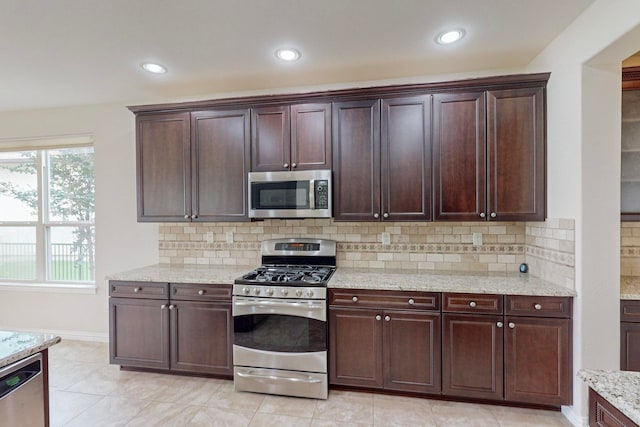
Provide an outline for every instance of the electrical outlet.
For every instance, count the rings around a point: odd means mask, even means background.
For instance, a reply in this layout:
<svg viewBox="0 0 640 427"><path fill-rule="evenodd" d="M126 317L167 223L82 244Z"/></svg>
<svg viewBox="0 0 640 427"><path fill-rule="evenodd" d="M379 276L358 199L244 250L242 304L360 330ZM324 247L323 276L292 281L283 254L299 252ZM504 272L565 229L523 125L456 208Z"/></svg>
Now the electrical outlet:
<svg viewBox="0 0 640 427"><path fill-rule="evenodd" d="M390 234L389 232L382 232L381 235L381 241L383 245L388 245L391 243Z"/></svg>
<svg viewBox="0 0 640 427"><path fill-rule="evenodd" d="M226 243L233 243L234 241L234 237L233 232L226 232Z"/></svg>
<svg viewBox="0 0 640 427"><path fill-rule="evenodd" d="M483 242L482 233L474 232L473 235L472 240L473 246L482 246Z"/></svg>
<svg viewBox="0 0 640 427"><path fill-rule="evenodd" d="M210 231L206 233L206 242L209 243L213 243L214 241L214 233Z"/></svg>

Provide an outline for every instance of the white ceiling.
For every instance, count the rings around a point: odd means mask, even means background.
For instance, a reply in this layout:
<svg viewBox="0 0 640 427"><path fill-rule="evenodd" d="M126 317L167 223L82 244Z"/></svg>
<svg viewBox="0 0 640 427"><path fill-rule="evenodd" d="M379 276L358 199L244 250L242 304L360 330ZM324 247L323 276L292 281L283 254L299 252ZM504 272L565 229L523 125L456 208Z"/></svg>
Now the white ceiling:
<svg viewBox="0 0 640 427"><path fill-rule="evenodd" d="M524 66L595 0L224 0L0 0L0 111L72 105L119 102L151 103L177 99L197 99L205 95L304 86L403 78ZM468 35L458 45L443 47L433 42L437 32L452 27L464 27ZM280 64L274 56L275 48L292 45L302 52L302 59L294 64ZM156 61L168 67L169 73L159 76L147 75L139 66L144 61Z"/></svg>

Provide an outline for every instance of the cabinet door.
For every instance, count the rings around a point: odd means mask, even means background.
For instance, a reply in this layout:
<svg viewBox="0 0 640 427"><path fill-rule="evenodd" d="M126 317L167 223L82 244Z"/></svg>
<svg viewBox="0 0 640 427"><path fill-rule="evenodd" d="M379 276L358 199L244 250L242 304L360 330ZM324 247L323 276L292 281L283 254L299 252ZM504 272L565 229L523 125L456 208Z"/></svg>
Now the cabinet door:
<svg viewBox="0 0 640 427"><path fill-rule="evenodd" d="M559 406L571 404L572 377L571 356L571 321L567 319L519 317L506 317L505 340L505 397L507 401Z"/></svg>
<svg viewBox="0 0 640 427"><path fill-rule="evenodd" d="M272 107L256 108L251 111L251 171L277 171L288 170L291 162L290 153L290 111L288 106L283 106L279 107Z"/></svg>
<svg viewBox="0 0 640 427"><path fill-rule="evenodd" d="M620 368L622 370L635 371L640 371L640 323L621 322L621 329L620 334L621 340L620 355L621 359Z"/></svg>
<svg viewBox="0 0 640 427"><path fill-rule="evenodd" d="M333 192L334 220L341 221L377 221L380 216L380 102L376 100L335 103L332 108L333 156Z"/></svg>
<svg viewBox="0 0 640 427"><path fill-rule="evenodd" d="M486 215L486 183L485 126L485 96L483 92L448 94L433 95L433 159L434 181L434 220L479 220Z"/></svg>
<svg viewBox="0 0 640 427"><path fill-rule="evenodd" d="M230 303L214 303L179 301L172 304L171 315L171 370L226 375L233 375L232 348L232 338L233 330Z"/></svg>
<svg viewBox="0 0 640 427"><path fill-rule="evenodd" d="M137 182L138 221L144 222L163 221L186 221L191 215L190 128L189 113L178 114L160 114L141 116L136 117Z"/></svg>
<svg viewBox="0 0 640 427"><path fill-rule="evenodd" d="M543 88L524 88L511 90L499 90L487 92L487 109L488 199L489 219L512 221L543 221L545 217L545 164L544 101Z"/></svg>
<svg viewBox="0 0 640 427"><path fill-rule="evenodd" d="M431 111L431 95L413 97L389 99L382 100L381 170L382 204L382 218L394 221L422 221L431 219L431 139L430 135Z"/></svg>
<svg viewBox="0 0 640 427"><path fill-rule="evenodd" d="M383 388L382 329L382 312L377 310L359 309L339 309L329 308L329 335L330 339L329 350L329 363L330 383L336 385L359 386L373 388Z"/></svg>
<svg viewBox="0 0 640 427"><path fill-rule="evenodd" d="M291 169L303 170L312 169L331 169L331 104L326 103L318 104L303 104L291 106Z"/></svg>
<svg viewBox="0 0 640 427"><path fill-rule="evenodd" d="M248 220L247 176L249 169L249 127L250 115L248 109L231 111L205 111L192 113L192 158L193 178L192 182L193 206L192 213L194 221L237 221Z"/></svg>
<svg viewBox="0 0 640 427"><path fill-rule="evenodd" d="M109 304L110 340L110 363L124 366L163 369L169 369L169 331L168 300L117 298L110 298Z"/></svg>
<svg viewBox="0 0 640 427"><path fill-rule="evenodd" d="M441 390L440 376L440 313L409 312L403 311L385 311L383 324L384 388L396 390L439 394Z"/></svg>
<svg viewBox="0 0 640 427"><path fill-rule="evenodd" d="M443 314L442 384L443 394L451 396L470 397L484 399L499 400L503 399L503 328L501 324L503 317L492 315L471 315Z"/></svg>

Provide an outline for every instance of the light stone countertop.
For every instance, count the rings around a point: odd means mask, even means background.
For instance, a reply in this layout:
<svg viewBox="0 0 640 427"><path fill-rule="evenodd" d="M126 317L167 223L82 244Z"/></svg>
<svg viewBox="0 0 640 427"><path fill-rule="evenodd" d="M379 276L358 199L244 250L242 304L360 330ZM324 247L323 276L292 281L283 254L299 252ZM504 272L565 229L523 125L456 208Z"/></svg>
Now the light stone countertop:
<svg viewBox="0 0 640 427"><path fill-rule="evenodd" d="M471 293L489 293L513 295L556 296L575 296L575 291L532 277L527 274L511 273L424 272L401 270L365 269L355 269L338 267L328 284L328 288L342 288L421 291ZM240 277L257 266L226 266L157 264L107 276L107 280L185 283L233 284L234 280Z"/></svg>
<svg viewBox="0 0 640 427"><path fill-rule="evenodd" d="M637 424L640 424L640 372L622 371L615 371L584 369L578 370L578 376L587 383L587 385L595 391L625 415Z"/></svg>
<svg viewBox="0 0 640 427"><path fill-rule="evenodd" d="M620 300L640 300L640 277L628 276L621 276L620 281Z"/></svg>
<svg viewBox="0 0 640 427"><path fill-rule="evenodd" d="M1 368L30 356L34 354L42 351L60 342L61 338L58 336L47 334L23 332L5 331L0 331L0 368Z"/></svg>
<svg viewBox="0 0 640 427"><path fill-rule="evenodd" d="M548 296L576 296L575 290L565 288L531 276L529 274L511 273L420 272L394 271L378 269L352 269L339 267L334 274L329 283L329 288L347 288L439 292L474 293L515 295Z"/></svg>

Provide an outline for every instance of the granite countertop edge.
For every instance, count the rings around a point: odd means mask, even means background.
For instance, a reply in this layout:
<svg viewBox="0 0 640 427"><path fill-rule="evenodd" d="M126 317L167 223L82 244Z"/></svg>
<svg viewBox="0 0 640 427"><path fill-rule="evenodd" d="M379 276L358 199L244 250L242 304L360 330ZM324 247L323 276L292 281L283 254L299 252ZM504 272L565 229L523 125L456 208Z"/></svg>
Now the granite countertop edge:
<svg viewBox="0 0 640 427"><path fill-rule="evenodd" d="M402 270L372 269L362 269L338 267L328 284L328 288L413 291L470 293L543 296L565 296L572 297L576 295L575 291L526 274L514 273L490 273ZM155 282L212 284L229 285L256 266L225 266L156 264L106 276L108 280Z"/></svg>
<svg viewBox="0 0 640 427"><path fill-rule="evenodd" d="M0 368L4 367L47 349L61 341L61 337L55 335L23 332L0 331L0 360ZM14 348L7 350L9 344Z"/></svg>
<svg viewBox="0 0 640 427"><path fill-rule="evenodd" d="M577 374L587 385L620 411L631 420L640 425L640 372L607 370L580 369Z"/></svg>

